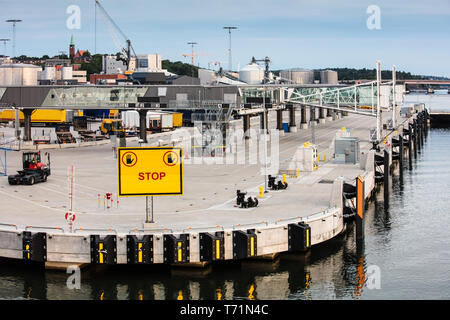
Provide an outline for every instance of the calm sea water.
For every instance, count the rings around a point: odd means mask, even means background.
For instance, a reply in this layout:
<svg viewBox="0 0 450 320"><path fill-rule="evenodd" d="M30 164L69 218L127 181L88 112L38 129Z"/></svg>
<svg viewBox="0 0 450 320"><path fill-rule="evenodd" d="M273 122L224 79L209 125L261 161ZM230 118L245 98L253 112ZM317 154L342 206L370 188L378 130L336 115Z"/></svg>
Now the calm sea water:
<svg viewBox="0 0 450 320"><path fill-rule="evenodd" d="M277 261L214 264L206 269L171 269L164 266L136 268L125 266L103 269L89 269L81 271L81 289L68 289L66 285L68 275L62 272L50 272L28 265L0 262L0 299L226 299L450 299L450 211L450 167L447 162L450 157L450 130L446 128L434 128L429 131L423 148L409 166L407 160L401 179L398 170L394 172L388 206L383 197L383 189L379 191L376 198L367 208L365 241L363 249L355 245L353 226L343 235L325 244L313 248L309 256L294 254L282 255ZM419 102L416 97L406 96L412 102ZM450 98L440 97L448 102Z"/></svg>

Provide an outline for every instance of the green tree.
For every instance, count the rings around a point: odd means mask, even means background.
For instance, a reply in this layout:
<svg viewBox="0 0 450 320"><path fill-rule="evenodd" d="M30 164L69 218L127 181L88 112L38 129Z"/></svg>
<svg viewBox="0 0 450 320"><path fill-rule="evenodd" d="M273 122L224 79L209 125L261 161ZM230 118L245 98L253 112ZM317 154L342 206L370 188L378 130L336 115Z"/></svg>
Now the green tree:
<svg viewBox="0 0 450 320"><path fill-rule="evenodd" d="M87 71L87 75L88 77L92 74L97 74L101 72L102 70L102 55L100 54L93 54L89 63L81 63L81 67L80 68L81 70L85 70Z"/></svg>
<svg viewBox="0 0 450 320"><path fill-rule="evenodd" d="M162 67L163 69L167 69L169 72L174 73L178 75L185 75L195 77L199 76L198 75L198 70L199 68L190 64L187 64L180 61L172 62L168 60L162 60Z"/></svg>

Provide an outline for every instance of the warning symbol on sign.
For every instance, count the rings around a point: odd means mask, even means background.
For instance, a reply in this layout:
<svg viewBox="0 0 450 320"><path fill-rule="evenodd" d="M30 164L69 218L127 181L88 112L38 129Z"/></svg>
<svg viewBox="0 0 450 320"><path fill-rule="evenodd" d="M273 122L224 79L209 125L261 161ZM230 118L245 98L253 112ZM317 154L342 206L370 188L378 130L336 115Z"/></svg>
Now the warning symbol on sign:
<svg viewBox="0 0 450 320"><path fill-rule="evenodd" d="M179 157L177 153L173 151L169 151L164 154L163 159L164 163L168 166L173 166L177 164L179 160Z"/></svg>
<svg viewBox="0 0 450 320"><path fill-rule="evenodd" d="M137 162L137 157L135 153L130 151L127 151L129 152L125 152L122 156L122 158L121 160L123 164L124 165L128 167L133 167Z"/></svg>

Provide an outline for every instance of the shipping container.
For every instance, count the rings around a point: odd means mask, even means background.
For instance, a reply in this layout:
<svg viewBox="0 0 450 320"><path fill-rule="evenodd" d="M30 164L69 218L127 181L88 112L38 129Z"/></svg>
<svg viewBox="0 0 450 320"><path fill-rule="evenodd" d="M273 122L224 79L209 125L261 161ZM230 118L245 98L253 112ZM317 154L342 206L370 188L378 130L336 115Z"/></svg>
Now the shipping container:
<svg viewBox="0 0 450 320"><path fill-rule="evenodd" d="M146 117L147 129L151 131L167 131L171 130L175 127L182 127L182 114L178 113L158 112L152 111L148 111ZM140 125L139 114L137 111L121 111L121 118L125 129L138 129Z"/></svg>
<svg viewBox="0 0 450 320"><path fill-rule="evenodd" d="M69 117L66 110L55 110L41 109L37 109L32 112L31 118L31 123L61 123L70 121ZM0 122L15 121L15 110L4 110L0 112ZM22 111L19 111L19 118L22 123L24 120L24 115Z"/></svg>

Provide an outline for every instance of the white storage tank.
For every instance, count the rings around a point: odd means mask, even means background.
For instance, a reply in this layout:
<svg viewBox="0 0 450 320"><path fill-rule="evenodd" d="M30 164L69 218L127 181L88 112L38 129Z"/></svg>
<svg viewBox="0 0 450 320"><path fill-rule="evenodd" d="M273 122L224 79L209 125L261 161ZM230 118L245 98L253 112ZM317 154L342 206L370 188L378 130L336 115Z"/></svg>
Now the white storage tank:
<svg viewBox="0 0 450 320"><path fill-rule="evenodd" d="M264 70L262 67L255 63L251 63L243 67L239 72L239 79L244 82L248 84L261 84L264 78Z"/></svg>
<svg viewBox="0 0 450 320"><path fill-rule="evenodd" d="M14 86L37 85L38 72L40 72L42 68L29 64L5 64L0 66L0 86Z"/></svg>
<svg viewBox="0 0 450 320"><path fill-rule="evenodd" d="M73 78L73 71L72 67L62 67L62 80L72 80Z"/></svg>
<svg viewBox="0 0 450 320"><path fill-rule="evenodd" d="M46 66L42 74L42 80L55 80L56 78L56 68L53 66Z"/></svg>

